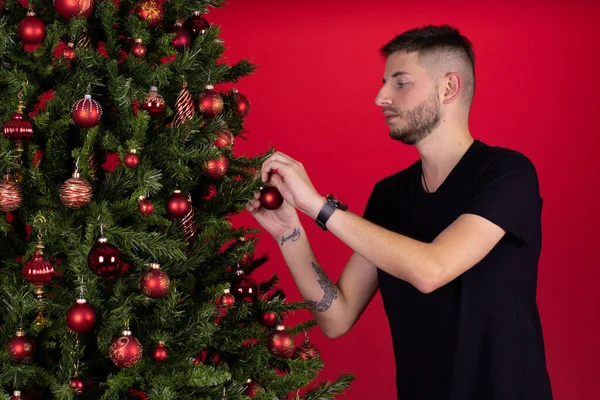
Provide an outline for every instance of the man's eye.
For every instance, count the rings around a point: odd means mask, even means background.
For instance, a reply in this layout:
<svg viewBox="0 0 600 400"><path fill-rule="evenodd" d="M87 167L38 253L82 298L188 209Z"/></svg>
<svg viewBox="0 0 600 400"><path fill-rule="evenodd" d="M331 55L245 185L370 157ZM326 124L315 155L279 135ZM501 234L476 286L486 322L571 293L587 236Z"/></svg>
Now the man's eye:
<svg viewBox="0 0 600 400"><path fill-rule="evenodd" d="M405 82L398 82L396 83L397 87L401 88L406 86L409 83Z"/></svg>

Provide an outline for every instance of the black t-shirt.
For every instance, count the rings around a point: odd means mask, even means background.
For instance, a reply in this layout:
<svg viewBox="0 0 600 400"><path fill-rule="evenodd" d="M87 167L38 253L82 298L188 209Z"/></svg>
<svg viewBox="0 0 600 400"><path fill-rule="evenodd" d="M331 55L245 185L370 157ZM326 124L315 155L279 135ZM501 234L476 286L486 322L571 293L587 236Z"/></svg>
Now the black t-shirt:
<svg viewBox="0 0 600 400"><path fill-rule="evenodd" d="M468 213L479 215L504 229L507 233L483 260L451 282L429 294L423 294L410 284L378 269L379 286L391 329L396 365L398 399L404 400L550 400L552 396L546 364L543 338L536 300L537 269L541 248L541 212L542 206L536 170L528 158L519 152L504 148L490 146L476 139L441 186L433 193L427 193L421 183L421 161L376 183L363 217L387 229L423 242L431 242L461 214Z"/></svg>

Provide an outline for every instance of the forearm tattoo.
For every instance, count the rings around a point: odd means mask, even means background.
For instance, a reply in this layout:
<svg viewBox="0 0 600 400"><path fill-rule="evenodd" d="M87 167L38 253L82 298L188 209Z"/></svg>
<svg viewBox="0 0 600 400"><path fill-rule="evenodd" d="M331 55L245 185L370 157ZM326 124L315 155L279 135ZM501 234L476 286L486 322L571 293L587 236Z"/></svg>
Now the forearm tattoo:
<svg viewBox="0 0 600 400"><path fill-rule="evenodd" d="M281 245L282 245L286 244L284 243L290 240L293 242L297 241L300 237L300 230L297 228L295 228L292 233L288 237L282 236L281 241Z"/></svg>
<svg viewBox="0 0 600 400"><path fill-rule="evenodd" d="M337 288L326 275L320 267L315 263L311 262L313 268L317 273L319 277L318 282L321 288L324 292L324 296L321 301L317 302L311 300L305 301L312 306L311 307L317 311L321 312L325 312L331 307L332 303L337 297Z"/></svg>

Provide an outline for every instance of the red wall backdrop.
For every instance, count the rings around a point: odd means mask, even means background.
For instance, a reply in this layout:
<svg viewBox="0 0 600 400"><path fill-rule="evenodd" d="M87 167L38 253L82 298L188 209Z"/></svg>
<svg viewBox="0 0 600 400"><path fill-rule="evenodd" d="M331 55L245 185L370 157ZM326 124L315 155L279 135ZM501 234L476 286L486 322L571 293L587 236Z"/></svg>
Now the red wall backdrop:
<svg viewBox="0 0 600 400"><path fill-rule="evenodd" d="M222 36L227 47L224 62L232 63L247 57L260 68L235 86L251 100L252 108L247 120L247 141L236 141L236 154L258 155L272 146L301 161L321 194L334 193L346 200L353 211L361 215L374 182L411 164L419 156L414 148L392 141L374 98L380 86L384 64L377 51L380 46L406 29L427 24L453 23L475 43L477 88L471 118L472 135L490 144L505 146L524 152L537 166L543 199L543 247L540 265L538 297L545 337L549 370L556 400L600 400L599 372L600 274L597 253L599 218L597 203L599 196L598 159L600 115L599 50L600 2L594 0L498 1L431 0L411 1L305 0L301 1L233 0L222 9L211 11L206 19L222 27ZM354 328L345 336L331 341L317 328L309 333L326 363L319 379L332 379L342 372L353 372L357 375L346 399L395 399L394 366L389 329L380 298L378 294ZM352 252L328 232L321 232L311 220L302 219L320 264L336 281ZM257 252L270 254L270 261L255 273L256 279L266 279L276 272L291 301L301 299L274 241L266 234L261 234ZM236 226L258 227L246 212L234 219ZM310 318L310 314L303 310L288 320L294 323Z"/></svg>

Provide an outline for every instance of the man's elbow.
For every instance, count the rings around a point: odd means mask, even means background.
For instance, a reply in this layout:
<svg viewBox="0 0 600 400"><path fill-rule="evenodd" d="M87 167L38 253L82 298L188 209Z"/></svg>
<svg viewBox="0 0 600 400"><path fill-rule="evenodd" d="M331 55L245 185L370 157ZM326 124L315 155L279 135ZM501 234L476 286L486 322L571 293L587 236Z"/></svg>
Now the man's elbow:
<svg viewBox="0 0 600 400"><path fill-rule="evenodd" d="M330 339L334 339L342 336L347 333L350 329L350 326L347 327L341 324L335 324L334 326L326 327L321 326L321 329L326 337Z"/></svg>
<svg viewBox="0 0 600 400"><path fill-rule="evenodd" d="M445 273L444 274L445 269L442 263L432 263L432 265L424 271L424 273L414 279L413 286L423 294L429 294L433 292L448 283L447 277Z"/></svg>

